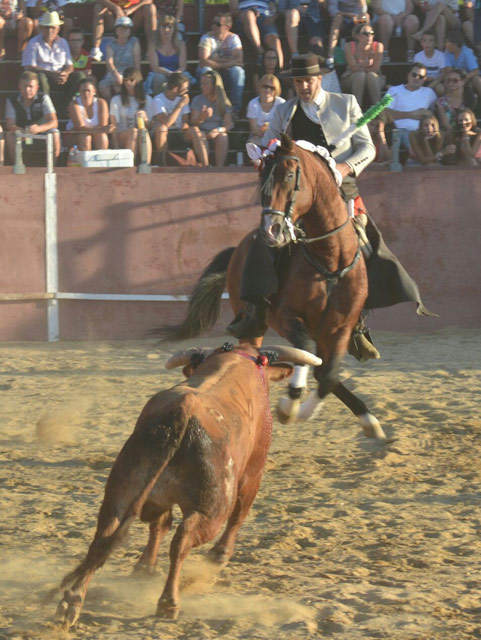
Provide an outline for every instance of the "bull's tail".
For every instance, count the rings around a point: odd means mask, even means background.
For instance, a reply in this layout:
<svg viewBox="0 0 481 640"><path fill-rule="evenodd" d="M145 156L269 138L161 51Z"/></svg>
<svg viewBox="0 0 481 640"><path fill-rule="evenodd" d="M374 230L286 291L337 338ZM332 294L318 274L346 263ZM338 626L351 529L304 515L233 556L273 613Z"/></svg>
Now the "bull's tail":
<svg viewBox="0 0 481 640"><path fill-rule="evenodd" d="M226 286L227 269L235 247L230 247L216 255L199 278L190 297L186 316L180 325L163 326L153 329L150 333L164 341L177 341L184 340L205 334L214 326L220 315L221 298Z"/></svg>
<svg viewBox="0 0 481 640"><path fill-rule="evenodd" d="M194 419L187 420L181 410L166 422L160 422L158 418L151 418L142 429L136 429L126 442L113 467L107 482L104 499L99 514L96 534L84 560L71 572L64 577L60 585L61 589L77 581L82 582L95 571L103 566L111 553L124 539L132 522L140 515L143 506L155 485L177 451L188 427ZM144 464L152 473L123 515L119 514L116 493L121 482L125 485L126 479L139 473L139 466Z"/></svg>

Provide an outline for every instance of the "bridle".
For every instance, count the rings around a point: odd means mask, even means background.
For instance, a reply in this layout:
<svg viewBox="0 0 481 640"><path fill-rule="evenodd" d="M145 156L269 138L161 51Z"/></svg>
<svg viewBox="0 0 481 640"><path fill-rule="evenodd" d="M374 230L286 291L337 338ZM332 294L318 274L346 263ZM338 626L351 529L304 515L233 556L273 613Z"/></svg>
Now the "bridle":
<svg viewBox="0 0 481 640"><path fill-rule="evenodd" d="M292 219L292 215L297 196L300 189L302 171L299 157L294 155L285 155L275 158L269 158L267 162L272 166L261 187L261 192L267 196L271 196L272 192L273 173L277 164L286 159L290 159L296 161L297 165L295 175L295 183L290 200L286 203L286 207L284 211L267 207L263 207L261 213L262 217L266 215L278 215L283 218L292 242L295 243L307 244L326 239L336 234L349 224L350 218L348 214L346 221L334 229L320 236L313 238L308 238L303 229L299 227L297 223L293 223Z"/></svg>
<svg viewBox="0 0 481 640"><path fill-rule="evenodd" d="M288 233L293 243L300 243L302 245L302 252L306 260L325 278L328 283L329 288L353 269L360 257L361 253L359 239L356 253L351 263L345 267L332 272L325 268L315 257L308 253L306 245L315 242L324 240L335 235L348 225L351 218L347 213L347 219L339 226L332 230L314 238L307 238L305 231L292 221L292 215L297 196L300 190L301 178L302 171L299 157L295 155L283 155L278 157L272 157L267 160L268 164L272 165L268 174L264 179L261 189L262 194L266 196L272 196L272 191L273 175L276 165L283 160L290 159L296 162L295 182L293 191L284 211L272 208L267 206L263 207L261 214L263 218L266 215L276 215L281 216ZM267 163L265 167L267 170Z"/></svg>

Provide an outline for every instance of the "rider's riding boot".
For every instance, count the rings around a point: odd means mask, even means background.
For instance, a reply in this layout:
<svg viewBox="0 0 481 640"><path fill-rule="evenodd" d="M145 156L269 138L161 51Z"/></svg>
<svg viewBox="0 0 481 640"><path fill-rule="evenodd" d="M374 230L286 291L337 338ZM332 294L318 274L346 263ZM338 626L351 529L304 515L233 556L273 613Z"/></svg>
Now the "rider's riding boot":
<svg viewBox="0 0 481 640"><path fill-rule="evenodd" d="M364 325L363 320L360 320L355 327L351 337L351 341L349 347L349 353L361 362L364 362L370 359L380 359L381 356L378 350L373 343L370 331Z"/></svg>
<svg viewBox="0 0 481 640"><path fill-rule="evenodd" d="M256 304L250 302L239 312L231 323L227 326L226 331L228 334L239 339L250 339L259 337L264 335L266 329L265 318L265 303L262 299Z"/></svg>

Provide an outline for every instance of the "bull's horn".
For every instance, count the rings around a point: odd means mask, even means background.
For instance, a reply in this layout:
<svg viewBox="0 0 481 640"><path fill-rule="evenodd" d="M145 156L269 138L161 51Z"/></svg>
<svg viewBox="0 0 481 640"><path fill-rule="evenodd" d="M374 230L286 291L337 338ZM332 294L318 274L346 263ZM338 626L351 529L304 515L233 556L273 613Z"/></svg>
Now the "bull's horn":
<svg viewBox="0 0 481 640"><path fill-rule="evenodd" d="M282 361L289 362L294 364L318 366L322 364L322 359L307 351L289 346L278 346L266 347L262 346L261 352L266 351L275 351L278 355L278 359Z"/></svg>
<svg viewBox="0 0 481 640"><path fill-rule="evenodd" d="M177 367L184 366L191 363L192 357L196 354L206 354L209 350L197 347L193 347L186 350L179 351L173 354L167 361L165 365L167 369L172 369Z"/></svg>

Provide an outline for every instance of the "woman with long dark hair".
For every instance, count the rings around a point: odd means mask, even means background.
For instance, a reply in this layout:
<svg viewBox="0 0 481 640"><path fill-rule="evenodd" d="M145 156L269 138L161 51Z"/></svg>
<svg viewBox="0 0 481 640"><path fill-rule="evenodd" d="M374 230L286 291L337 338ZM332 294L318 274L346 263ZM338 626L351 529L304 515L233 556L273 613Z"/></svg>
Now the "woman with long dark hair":
<svg viewBox="0 0 481 640"><path fill-rule="evenodd" d="M145 94L141 72L133 67L127 67L124 72L120 94L113 97L110 103L110 122L115 127L112 136L114 147L131 149L135 156L140 156L142 139L139 130L143 128L147 129L146 141L147 145L147 162L151 163L152 145L148 129L153 116L153 101L151 97Z"/></svg>

